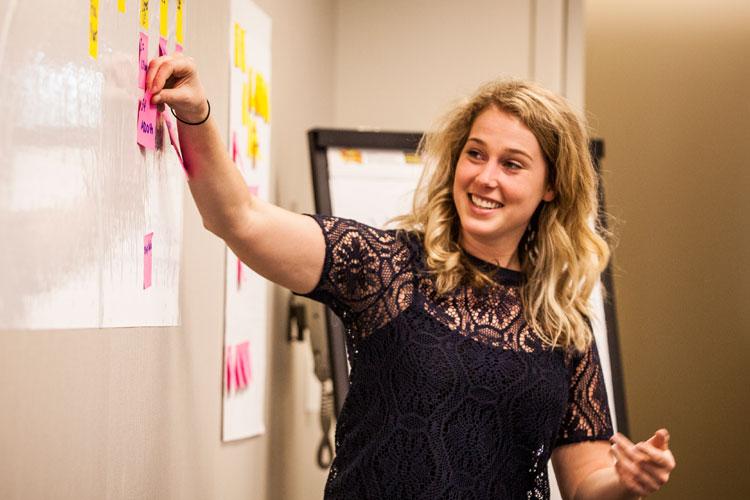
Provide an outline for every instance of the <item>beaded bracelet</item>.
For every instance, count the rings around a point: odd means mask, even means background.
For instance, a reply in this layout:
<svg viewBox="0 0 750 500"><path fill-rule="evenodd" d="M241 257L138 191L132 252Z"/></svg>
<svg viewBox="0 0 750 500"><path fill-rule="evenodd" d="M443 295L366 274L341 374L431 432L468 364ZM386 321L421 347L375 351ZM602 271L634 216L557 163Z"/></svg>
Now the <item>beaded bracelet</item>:
<svg viewBox="0 0 750 500"><path fill-rule="evenodd" d="M181 122L188 125L198 125L202 124L208 120L211 111L210 102L207 98L206 100L208 107L208 112L205 118L198 122L188 122L183 120L179 117L178 117L174 111L174 109L170 107L171 112L176 119Z"/></svg>

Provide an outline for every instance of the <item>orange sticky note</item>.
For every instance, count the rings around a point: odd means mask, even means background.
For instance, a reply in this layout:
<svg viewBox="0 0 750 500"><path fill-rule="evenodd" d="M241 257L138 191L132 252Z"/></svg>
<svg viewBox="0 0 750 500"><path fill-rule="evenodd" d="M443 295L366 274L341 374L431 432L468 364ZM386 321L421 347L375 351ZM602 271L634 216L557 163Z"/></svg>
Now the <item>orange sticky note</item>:
<svg viewBox="0 0 750 500"><path fill-rule="evenodd" d="M89 55L96 60L98 56L98 26L99 4L99 0L90 0L90 19L89 42Z"/></svg>

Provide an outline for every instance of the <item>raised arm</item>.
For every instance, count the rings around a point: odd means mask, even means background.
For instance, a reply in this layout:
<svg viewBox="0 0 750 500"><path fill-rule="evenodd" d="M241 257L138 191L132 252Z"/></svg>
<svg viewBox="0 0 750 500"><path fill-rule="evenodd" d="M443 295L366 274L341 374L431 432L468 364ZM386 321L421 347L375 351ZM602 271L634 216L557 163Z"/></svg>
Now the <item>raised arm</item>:
<svg viewBox="0 0 750 500"><path fill-rule="evenodd" d="M251 195L239 171L230 158L213 117L199 125L190 125L178 122L178 130L183 158L189 177L188 184L206 228L223 239L239 258L255 271L268 279L297 292L309 292L316 285L322 269L325 255L325 243L319 226L313 219L284 210ZM204 119L209 111L204 89L199 79L194 61L180 54L155 58L150 62L145 86L153 93L152 103L169 105L183 121L198 122Z"/></svg>

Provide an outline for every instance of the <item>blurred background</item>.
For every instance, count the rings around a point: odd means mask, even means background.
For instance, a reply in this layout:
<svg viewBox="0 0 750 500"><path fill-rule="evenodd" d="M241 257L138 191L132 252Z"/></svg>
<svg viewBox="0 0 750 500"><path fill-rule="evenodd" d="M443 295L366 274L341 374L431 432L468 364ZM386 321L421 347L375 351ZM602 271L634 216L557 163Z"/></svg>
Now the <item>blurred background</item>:
<svg viewBox="0 0 750 500"><path fill-rule="evenodd" d="M299 212L314 210L306 133L311 127L372 127L400 131L423 130L456 100L489 79L501 76L532 78L565 95L588 116L594 136L605 139L604 184L618 242L613 256L623 370L631 439L643 440L660 427L669 428L678 465L669 484L653 497L665 499L742 499L750 489L745 450L750 446L748 372L750 353L750 223L750 95L750 2L743 0L379 0L255 0L272 19L272 158L276 203ZM287 344L285 335L288 292L274 287L265 436L229 443L221 443L222 340L224 304L224 244L205 230L186 190L181 290L181 327L61 331L9 331L0 333L0 499L109 499L131 498L303 500L321 498L327 472L316 467L315 458L320 434L317 416L304 410L310 376L306 345ZM196 58L218 123L227 123L228 61L216 54L230 54L229 0L187 0L186 52ZM18 2L0 0L0 14Z"/></svg>

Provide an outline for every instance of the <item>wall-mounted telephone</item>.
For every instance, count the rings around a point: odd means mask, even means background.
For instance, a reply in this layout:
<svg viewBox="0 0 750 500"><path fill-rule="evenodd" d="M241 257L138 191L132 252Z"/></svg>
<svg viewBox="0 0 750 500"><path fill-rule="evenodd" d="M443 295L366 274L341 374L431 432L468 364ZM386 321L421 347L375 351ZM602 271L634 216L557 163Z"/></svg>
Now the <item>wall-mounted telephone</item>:
<svg viewBox="0 0 750 500"><path fill-rule="evenodd" d="M320 419L322 436L317 452L317 464L324 469L329 467L333 458L333 451L330 436L330 430L333 416L334 404L333 382L331 377L330 360L327 333L325 325L325 313L323 305L312 300L297 296L291 296L289 304L289 321L287 331L288 341L304 341L305 334L309 336L314 364L314 373L321 385Z"/></svg>

